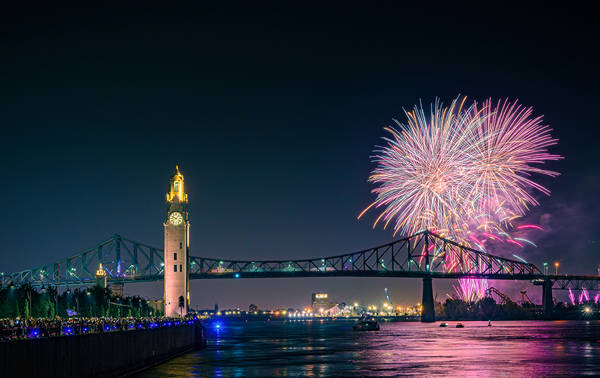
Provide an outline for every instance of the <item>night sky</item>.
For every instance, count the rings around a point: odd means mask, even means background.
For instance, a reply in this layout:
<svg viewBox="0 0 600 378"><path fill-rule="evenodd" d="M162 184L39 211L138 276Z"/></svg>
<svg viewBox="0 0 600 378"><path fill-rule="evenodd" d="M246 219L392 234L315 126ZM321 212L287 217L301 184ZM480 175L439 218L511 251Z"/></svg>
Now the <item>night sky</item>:
<svg viewBox="0 0 600 378"><path fill-rule="evenodd" d="M425 8L395 7L372 1L369 7L353 7L346 3L324 8L253 5L199 4L203 6L115 8L81 8L45 6L2 9L1 24L0 102L3 216L1 220L0 271L9 272L33 267L75 254L117 233L162 248L165 193L176 163L182 169L190 199L192 256L248 259L309 258L360 250L393 240L391 232L370 228L376 212L357 222L356 215L374 199L367 178L373 167L369 157L394 117L403 119L402 110L422 101L426 104L438 97L447 103L460 93L478 101L490 96L517 98L543 116L561 142L552 150L566 158L550 166L563 174L558 179L542 180L553 192L551 197L538 196L542 204L529 217L547 230L533 238L540 246L521 253L540 268L543 261L561 261L561 272L594 274L600 261L598 139L598 38L596 14L585 8L512 7L476 5L460 9L453 1L448 8L428 3ZM327 290L333 299L382 301L384 287L389 287L393 301L407 303L420 301L420 280L333 278L325 279L192 280L192 306L214 306L298 306L308 304L313 290ZM161 297L162 282L126 286L126 293ZM439 299L443 299L452 282L434 282ZM528 293L538 297L540 289L527 286ZM515 293L526 283L506 289Z"/></svg>

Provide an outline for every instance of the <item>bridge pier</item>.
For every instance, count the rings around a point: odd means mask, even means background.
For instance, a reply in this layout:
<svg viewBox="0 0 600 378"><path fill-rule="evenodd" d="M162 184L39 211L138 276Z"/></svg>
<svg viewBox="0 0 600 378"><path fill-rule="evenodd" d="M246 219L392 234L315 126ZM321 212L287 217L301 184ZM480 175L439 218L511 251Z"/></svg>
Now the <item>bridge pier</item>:
<svg viewBox="0 0 600 378"><path fill-rule="evenodd" d="M435 322L435 312L433 296L432 279L430 276L423 277L422 307L421 322Z"/></svg>
<svg viewBox="0 0 600 378"><path fill-rule="evenodd" d="M550 280L544 280L542 287L542 302L544 318L548 319L552 317L553 307L553 301L552 290L553 282Z"/></svg>

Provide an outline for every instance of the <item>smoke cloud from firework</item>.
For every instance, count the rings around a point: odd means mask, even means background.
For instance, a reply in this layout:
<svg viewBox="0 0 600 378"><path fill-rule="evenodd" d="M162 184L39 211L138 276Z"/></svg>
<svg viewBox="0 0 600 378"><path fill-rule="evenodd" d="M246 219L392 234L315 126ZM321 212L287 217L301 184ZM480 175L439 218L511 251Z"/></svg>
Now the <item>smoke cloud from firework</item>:
<svg viewBox="0 0 600 378"><path fill-rule="evenodd" d="M520 247L533 242L514 234L527 229L536 229L536 225L517 225L518 219L526 215L531 207L539 205L533 193L551 194L548 189L535 181L535 175L556 177L558 173L541 167L546 162L561 159L559 155L550 153L548 148L558 143L551 135L552 129L543 123L542 116L533 116L533 109L508 100L476 102L468 105L466 99L458 97L446 107L437 99L427 112L422 105L405 112L406 119L404 123L395 120L397 127L384 128L391 136L382 138L388 143L376 149L373 160L377 165L368 180L377 186L371 191L376 195L376 200L360 214L359 218L370 209L380 211L372 227L382 224L384 228L391 227L395 233L410 235L425 229L472 247L485 251L485 241L502 242ZM482 296L487 284L461 279L460 297L477 298Z"/></svg>

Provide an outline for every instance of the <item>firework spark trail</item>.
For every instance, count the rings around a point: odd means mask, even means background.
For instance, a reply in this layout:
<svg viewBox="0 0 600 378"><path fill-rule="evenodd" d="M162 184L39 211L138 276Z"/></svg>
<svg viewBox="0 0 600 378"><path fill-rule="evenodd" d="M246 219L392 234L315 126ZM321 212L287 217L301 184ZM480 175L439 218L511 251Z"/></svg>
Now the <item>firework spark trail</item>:
<svg viewBox="0 0 600 378"><path fill-rule="evenodd" d="M455 286L455 290L459 295L460 299L464 300L464 301L473 303L483 298L488 288L488 282L487 280L468 278L460 278L459 281L459 285Z"/></svg>
<svg viewBox="0 0 600 378"><path fill-rule="evenodd" d="M383 138L388 145L376 148L373 160L377 165L368 180L378 186L371 191L376 195L375 201L359 214L359 219L371 208L381 211L372 225L383 224L384 230L391 224L395 233L414 234L422 230L429 230L465 245L476 247L484 252L485 239L494 237L522 248L522 242L536 246L528 239L512 237L508 232L542 228L531 224L515 227L513 222L526 214L529 208L538 204L532 193L532 189L548 195L549 190L532 179L533 174L555 177L559 173L537 167L548 161L559 160L560 156L549 153L548 148L558 142L550 136L551 129L542 123L542 117L533 117L533 110L522 106L516 101L500 100L495 104L489 99L480 104L465 105L466 98L456 97L447 108L437 99L427 113L422 105L405 112L407 119L405 123L394 120L399 128L385 127L392 136ZM461 281L462 292L468 297L472 296L471 291L482 289L469 280ZM445 265L448 272L456 268L456 256L446 257Z"/></svg>

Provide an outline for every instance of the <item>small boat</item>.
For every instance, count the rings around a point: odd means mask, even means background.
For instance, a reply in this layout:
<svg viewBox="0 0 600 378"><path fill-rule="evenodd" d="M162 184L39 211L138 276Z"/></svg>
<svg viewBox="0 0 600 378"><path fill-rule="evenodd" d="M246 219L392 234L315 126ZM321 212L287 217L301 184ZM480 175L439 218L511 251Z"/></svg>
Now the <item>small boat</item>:
<svg viewBox="0 0 600 378"><path fill-rule="evenodd" d="M440 325L440 327L448 327L448 323L442 322Z"/></svg>
<svg viewBox="0 0 600 378"><path fill-rule="evenodd" d="M378 331L380 328L378 323L375 319L371 318L372 319L367 319L361 320L356 324L353 326L353 330L358 331Z"/></svg>
<svg viewBox="0 0 600 378"><path fill-rule="evenodd" d="M458 323L456 326L456 328L464 328L464 327L463 323Z"/></svg>

